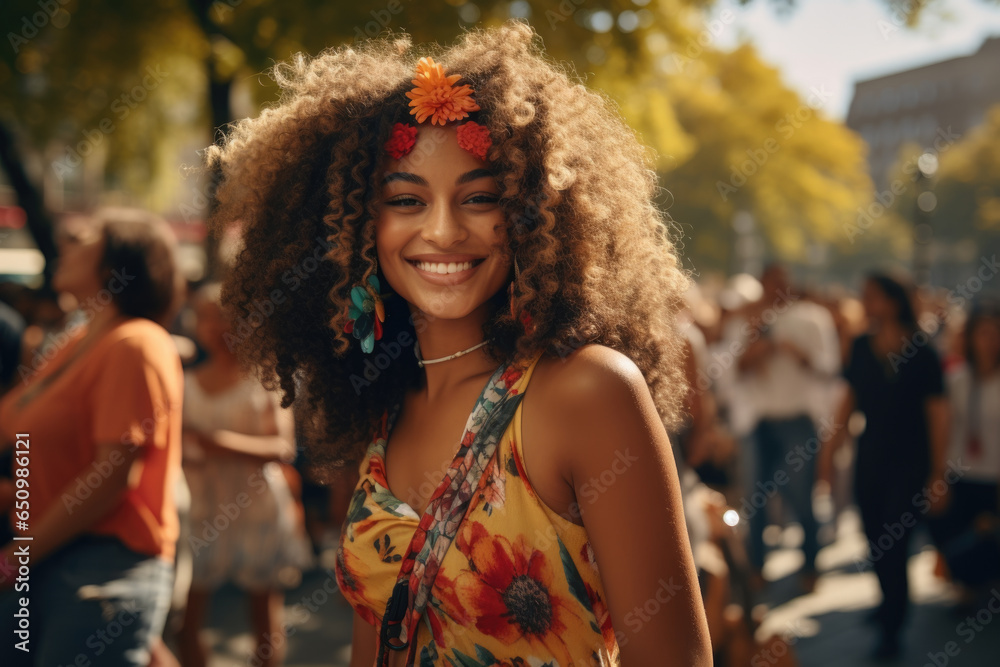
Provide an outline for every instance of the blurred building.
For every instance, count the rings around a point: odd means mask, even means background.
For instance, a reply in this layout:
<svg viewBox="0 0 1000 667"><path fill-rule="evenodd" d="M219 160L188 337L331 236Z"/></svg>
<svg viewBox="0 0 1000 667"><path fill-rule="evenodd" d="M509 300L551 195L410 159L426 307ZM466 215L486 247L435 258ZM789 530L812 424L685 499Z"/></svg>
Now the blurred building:
<svg viewBox="0 0 1000 667"><path fill-rule="evenodd" d="M925 150L946 150L946 146L959 140L969 130L983 122L988 109L1000 100L1000 36L986 39L975 53L863 81L857 82L845 124L861 135L869 146L869 168L877 188L881 190L887 187L889 170L899 158L901 148L908 143L915 143Z"/></svg>

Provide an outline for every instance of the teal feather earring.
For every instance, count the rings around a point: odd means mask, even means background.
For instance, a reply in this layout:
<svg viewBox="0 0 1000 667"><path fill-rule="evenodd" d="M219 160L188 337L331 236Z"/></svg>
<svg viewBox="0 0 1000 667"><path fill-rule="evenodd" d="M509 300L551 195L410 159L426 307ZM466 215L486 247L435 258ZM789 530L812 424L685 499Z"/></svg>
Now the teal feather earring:
<svg viewBox="0 0 1000 667"><path fill-rule="evenodd" d="M351 302L348 308L349 319L344 328L345 333L351 334L361 342L362 352L371 353L374 348L374 342L381 339L383 332L383 323L385 319L385 310L380 291L380 283L376 275L372 274L368 278L367 283L353 287L350 292Z"/></svg>

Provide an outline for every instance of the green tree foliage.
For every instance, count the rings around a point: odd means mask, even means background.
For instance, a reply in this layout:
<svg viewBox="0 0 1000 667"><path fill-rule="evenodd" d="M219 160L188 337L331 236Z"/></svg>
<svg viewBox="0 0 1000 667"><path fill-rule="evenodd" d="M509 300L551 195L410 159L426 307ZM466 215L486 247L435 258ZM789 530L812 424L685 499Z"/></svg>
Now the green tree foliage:
<svg viewBox="0 0 1000 667"><path fill-rule="evenodd" d="M860 140L840 125L823 118L817 109L822 91L804 99L784 85L776 71L763 63L749 45L726 54L710 48L714 28L705 17L714 0L420 0L385 0L337 3L320 0L5 0L0 10L7 48L0 49L0 121L17 129L27 147L79 192L115 190L135 202L168 212L176 209L182 184L178 163L189 161L195 147L211 142L215 128L274 99L275 89L263 72L275 62L388 31L409 33L415 41L451 41L466 27L495 24L517 15L528 19L539 32L551 57L567 63L587 84L607 92L644 141L655 149L655 167L664 177L664 203L689 236L687 252L706 268L729 268L732 214L742 209L753 214L774 254L790 260L801 259L809 242L836 243L850 250L842 227L870 193ZM926 2L886 3L896 11L906 10L907 22L916 21Z"/></svg>
<svg viewBox="0 0 1000 667"><path fill-rule="evenodd" d="M865 148L859 137L841 125L825 118L819 108L828 92L816 88L803 98L783 85L778 72L761 61L751 46L743 46L730 53L712 53L666 78L666 86L677 119L693 146L666 168L665 184L674 194L671 215L682 224L691 224L692 246L689 252L713 268L728 268L733 241L732 219L739 210L752 214L773 255L786 260L803 261L810 243L835 244L844 249L850 245L841 228L870 197L871 185L865 168Z"/></svg>
<svg viewBox="0 0 1000 667"><path fill-rule="evenodd" d="M888 216L899 221L908 228L914 225L928 225L927 229L918 235L933 241L935 266L946 275L963 275L970 263L983 253L987 256L1000 251L1000 105L996 105L987 113L983 123L968 132L956 142L944 144L930 154L937 158L937 171L928 178L921 176L919 159L924 149L914 143L904 146L891 173L898 194Z"/></svg>
<svg viewBox="0 0 1000 667"><path fill-rule="evenodd" d="M953 240L987 234L1000 235L1000 104L990 110L983 124L973 130L940 157L938 181L935 185L936 205L930 217L936 234Z"/></svg>

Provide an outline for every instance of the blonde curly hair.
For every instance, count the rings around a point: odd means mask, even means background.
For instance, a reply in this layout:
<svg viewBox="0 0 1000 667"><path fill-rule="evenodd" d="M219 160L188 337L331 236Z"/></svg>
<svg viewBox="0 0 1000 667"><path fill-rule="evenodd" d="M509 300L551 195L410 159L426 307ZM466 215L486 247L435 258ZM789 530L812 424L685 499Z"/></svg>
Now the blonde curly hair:
<svg viewBox="0 0 1000 667"><path fill-rule="evenodd" d="M412 354L399 354L392 341L412 340L416 323L401 298L388 299L385 333L371 356L343 331L350 289L376 272L374 222L378 216L384 148L394 122L409 120L406 96L418 57L429 55L473 86L480 109L474 118L489 129L493 144L487 157L496 177L507 224L500 232L520 271L515 284L515 308L531 316L528 330L511 316L505 289L496 295L483 335L493 341L487 350L499 362L523 360L538 352L564 357L580 346L596 342L624 353L641 369L665 426L676 425L685 391L682 343L674 322L688 282L670 238L669 220L654 203L658 185L644 148L610 102L543 56L539 38L527 24L512 20L501 27L467 32L450 48L431 45L414 49L407 38L384 38L328 50L313 58L301 56L274 68L273 75L284 94L256 118L235 122L223 145L208 149L209 166L222 171L212 226L217 231L235 220L243 225L243 245L224 284L223 302L237 323L231 342L238 355L259 368L266 386L283 389L285 407L295 402L318 459L356 461L371 436L377 419L423 377Z"/></svg>

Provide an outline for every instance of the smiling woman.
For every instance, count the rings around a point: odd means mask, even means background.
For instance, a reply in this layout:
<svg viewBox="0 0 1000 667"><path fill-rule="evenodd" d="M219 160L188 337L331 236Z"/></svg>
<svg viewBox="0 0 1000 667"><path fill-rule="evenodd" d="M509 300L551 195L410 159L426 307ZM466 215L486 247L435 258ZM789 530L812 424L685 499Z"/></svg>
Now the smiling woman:
<svg viewBox="0 0 1000 667"><path fill-rule="evenodd" d="M673 322L687 284L668 234L668 222L652 202L658 184L638 140L606 100L570 78L544 57L532 30L514 21L498 29L469 32L450 50L428 45L418 59L407 40L377 40L279 66L273 73L286 93L277 105L237 124L224 145L209 150L210 161L223 172L214 226L243 221L244 245L222 295L233 317L244 317L263 301L274 302L274 312L238 342L238 352L259 367L266 384L279 387L303 416L313 458L358 465L359 476L337 557L338 584L356 610L352 665L707 665L710 660L706 623L681 513L679 487L665 428L676 423L684 391L681 339ZM282 278L320 245L329 248L318 270L292 288ZM634 610L657 608L634 624Z"/></svg>

